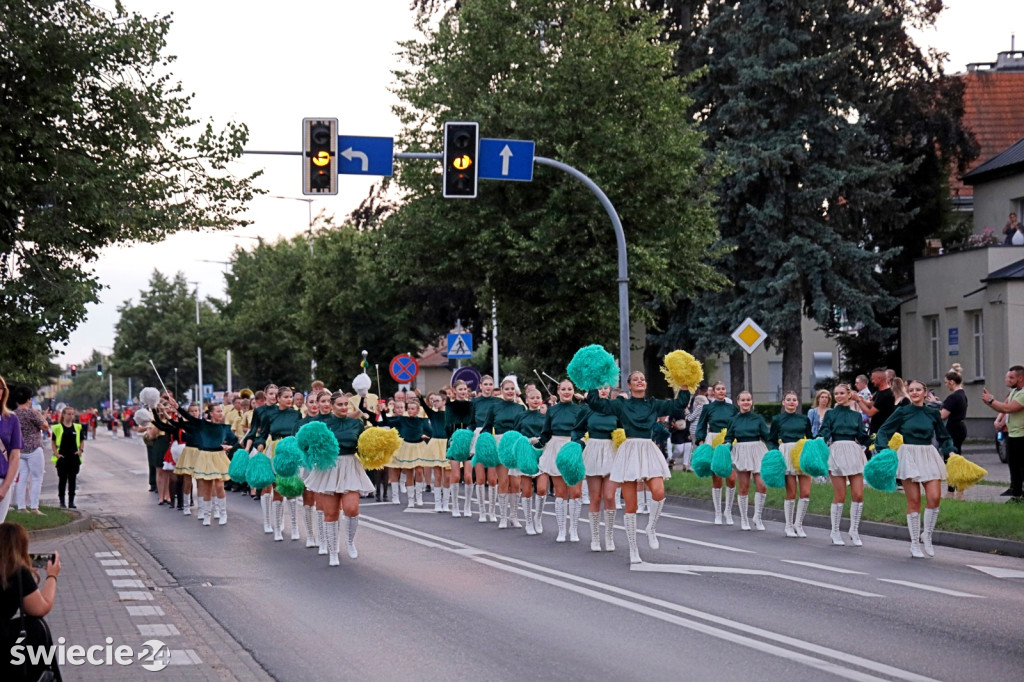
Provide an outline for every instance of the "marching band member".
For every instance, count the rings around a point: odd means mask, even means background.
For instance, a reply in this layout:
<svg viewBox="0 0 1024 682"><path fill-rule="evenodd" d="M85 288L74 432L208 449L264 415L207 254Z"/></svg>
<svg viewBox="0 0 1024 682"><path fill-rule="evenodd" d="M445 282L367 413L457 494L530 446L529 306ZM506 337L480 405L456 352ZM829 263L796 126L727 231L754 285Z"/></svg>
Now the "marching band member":
<svg viewBox="0 0 1024 682"><path fill-rule="evenodd" d="M767 488L760 477L761 462L767 451L766 443L770 432L768 425L761 415L752 411L753 403L752 394L744 389L737 397L738 412L730 421L725 438L725 443L733 443L731 450L733 469L737 474L738 484L738 498L742 530L751 530L751 525L748 519L749 489L752 476L755 484L755 506L753 518L753 528L760 531L766 530L761 518L766 498Z"/></svg>
<svg viewBox="0 0 1024 682"><path fill-rule="evenodd" d="M316 421L324 421L330 413L331 406L330 393L324 389L310 391L305 403L306 416L299 420L294 427L293 435L297 434L299 429L306 424ZM320 547L320 524L315 524L314 519L318 518L315 494L307 488L302 493L303 517L306 530L306 548ZM301 466L299 475L304 482L311 471ZM326 409L321 409L322 404Z"/></svg>
<svg viewBox="0 0 1024 682"><path fill-rule="evenodd" d="M478 463L474 468L475 489L480 512L479 522L497 522L495 511L497 488L497 470L493 468L486 468ZM471 454L475 454L476 437L482 432L483 426L492 410L496 409L502 400L494 394L494 378L485 374L480 381L480 395L473 398L473 425L475 436L471 446ZM487 500L485 504L485 481L488 487Z"/></svg>
<svg viewBox="0 0 1024 682"><path fill-rule="evenodd" d="M598 413L585 406L580 414L571 439L583 445L583 457L586 470L586 484L590 491L590 499L588 513L591 529L591 550L597 552L601 551L600 535L600 525L602 517L601 507L604 489L610 487L608 481L615 455L616 448L612 440L612 432L620 426L616 415ZM610 502L606 502L603 516L605 524L605 551L614 551L614 525L616 513L614 497ZM610 392L610 387L598 388L599 398L608 399ZM583 434L588 434L588 440L583 444Z"/></svg>
<svg viewBox="0 0 1024 682"><path fill-rule="evenodd" d="M806 537L802 524L810 501L811 477L796 469L791 458L791 452L799 440L812 438L812 427L807 415L797 412L799 405L799 397L795 391L786 391L782 403L783 411L773 419L770 429L769 438L770 446L778 446L786 464L784 509L785 517L785 533L787 537L800 538ZM799 490L799 503L795 500Z"/></svg>
<svg viewBox="0 0 1024 682"><path fill-rule="evenodd" d="M524 406L516 401L518 386L515 377L506 377L500 384L500 402L489 414L483 425L483 432L489 432L493 429L496 441L500 443L501 437L506 432L514 429L515 422L525 410ZM510 477L510 469L499 463L495 468L497 473L497 491L499 515L499 529L508 528L509 516L513 517L513 527L521 527L518 520L518 508L512 509L509 504L515 502L511 490L518 490L520 486L519 476Z"/></svg>
<svg viewBox="0 0 1024 682"><path fill-rule="evenodd" d="M430 477L434 500L434 512L449 512L451 492L448 480L448 461L446 457L447 447L447 435L445 429L445 395L431 392L426 397L426 401L420 404L430 422L431 440L427 443L428 459L430 463L429 474L425 474L425 478ZM417 389L416 394L419 399L420 394Z"/></svg>
<svg viewBox="0 0 1024 682"><path fill-rule="evenodd" d="M537 386L529 385L525 391L526 405L526 411L519 414L514 425L513 429L534 443L538 442L546 423L546 413L544 409L544 399ZM516 468L509 471L510 478L517 478L520 482L521 505L525 518L525 528L526 534L531 536L537 534L534 524L534 518L531 507L531 499L533 495L533 478L524 474ZM517 514L513 519L513 526L519 528Z"/></svg>
<svg viewBox="0 0 1024 682"><path fill-rule="evenodd" d="M711 444L716 435L728 427L729 423L738 411L736 406L726 401L726 388L724 382L718 381L712 387L708 403L702 409L696 432L697 443ZM732 508L734 498L737 473L733 471L724 481L726 485L726 494L724 512L724 521L726 525L733 525ZM714 525L723 525L722 495L722 478L712 474L712 499L715 511Z"/></svg>
<svg viewBox="0 0 1024 682"><path fill-rule="evenodd" d="M864 483L863 472L866 461L863 446L867 444L867 431L859 410L850 407L851 391L847 384L841 383L834 388L836 407L827 412L817 435L830 445L829 470L834 492L833 502L831 506L831 540L833 545L844 545L839 529L842 517L848 483L852 499L850 513L851 520L849 534L853 546L862 546L858 531L863 508L863 495Z"/></svg>
<svg viewBox="0 0 1024 682"><path fill-rule="evenodd" d="M542 533L542 515L547 492L547 478L551 479L556 497L555 504L557 531L556 542L565 542L567 513L569 517L570 541L578 542L578 524L582 506L580 484L571 487L567 486L557 467L556 458L561 447L570 442L572 434L583 408L573 402L575 387L570 379L564 379L559 384L557 390L558 402L547 409L545 428L538 443L544 448L539 465L542 476L538 476L537 494L534 524L538 533Z"/></svg>
<svg viewBox="0 0 1024 682"><path fill-rule="evenodd" d="M268 410L264 412L256 438L257 442L266 443L266 453L272 462L276 442L294 434L296 425L301 420L301 413L293 407L294 392L288 387L280 387L277 392L277 407L275 411ZM275 541L283 541L282 529L284 510L284 499L276 490L272 484L262 491L262 495L270 500L272 529ZM297 500L291 498L288 502L291 519L291 540L299 540L297 512Z"/></svg>
<svg viewBox="0 0 1024 682"><path fill-rule="evenodd" d="M196 480L202 525L209 526L213 517L219 518L219 526L227 523L226 502L224 483L228 478L229 461L226 452L239 446L238 439L232 431L231 426L223 422L223 405L217 403L211 407L209 420L199 418L191 414L181 409L172 398L168 398L169 404L177 409L182 421L182 428L193 435L197 450L192 459L190 476Z"/></svg>
<svg viewBox="0 0 1024 682"><path fill-rule="evenodd" d="M468 460L464 462L449 460L449 487L451 491L452 503L451 513L454 518L470 517L473 485L473 467ZM473 410L473 404L470 400L470 390L465 381L458 380L454 383L453 388L454 399L446 404L444 412L444 432L449 439L457 429L472 428ZM465 488L465 503L464 514L459 512L458 493L460 477L464 478Z"/></svg>

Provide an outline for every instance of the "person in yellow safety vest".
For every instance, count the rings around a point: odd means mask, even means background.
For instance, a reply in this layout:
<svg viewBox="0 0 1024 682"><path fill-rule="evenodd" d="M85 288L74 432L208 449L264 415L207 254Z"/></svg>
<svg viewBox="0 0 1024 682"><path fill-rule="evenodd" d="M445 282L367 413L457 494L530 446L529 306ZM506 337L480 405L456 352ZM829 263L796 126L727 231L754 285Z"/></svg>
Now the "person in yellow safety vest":
<svg viewBox="0 0 1024 682"><path fill-rule="evenodd" d="M53 458L58 474L58 491L60 507L75 509L76 480L81 464L84 450L83 427L81 423L75 421L75 412L73 407L65 407L61 414L60 422L52 427L53 441ZM68 504L65 505L65 488L68 492ZM72 429L75 438L66 437Z"/></svg>

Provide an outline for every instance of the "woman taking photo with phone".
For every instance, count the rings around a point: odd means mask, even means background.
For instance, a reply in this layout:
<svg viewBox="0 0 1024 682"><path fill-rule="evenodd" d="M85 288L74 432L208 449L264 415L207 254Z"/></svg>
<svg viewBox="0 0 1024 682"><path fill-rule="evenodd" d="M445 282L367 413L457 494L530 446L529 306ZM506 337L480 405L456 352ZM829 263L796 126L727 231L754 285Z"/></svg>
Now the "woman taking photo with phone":
<svg viewBox="0 0 1024 682"><path fill-rule="evenodd" d="M5 655L0 655L0 680L39 680L44 673L51 672L55 681L62 679L54 657L49 665L38 663L33 665L24 654L29 648L53 646L53 641L48 627L43 619L51 610L55 602L57 583L61 567L59 554L55 553L45 566L46 577L41 585L28 550L29 540L27 531L18 523L0 523L0 647ZM23 654L21 665L15 665L16 657L12 649L18 643ZM14 614L20 611L22 616L14 620ZM22 629L26 635L21 639Z"/></svg>

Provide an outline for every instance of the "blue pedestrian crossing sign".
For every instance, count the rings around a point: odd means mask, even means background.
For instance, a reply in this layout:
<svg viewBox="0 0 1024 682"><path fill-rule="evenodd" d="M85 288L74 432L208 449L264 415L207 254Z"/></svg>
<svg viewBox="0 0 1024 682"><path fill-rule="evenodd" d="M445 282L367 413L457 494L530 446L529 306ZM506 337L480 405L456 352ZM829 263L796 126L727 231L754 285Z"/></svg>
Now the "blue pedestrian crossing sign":
<svg viewBox="0 0 1024 682"><path fill-rule="evenodd" d="M369 137L338 135L338 171L341 174L374 175L389 177L393 175L393 138L387 137Z"/></svg>
<svg viewBox="0 0 1024 682"><path fill-rule="evenodd" d="M531 141L481 138L479 142L478 169L478 177L485 179L520 181L531 181L533 172L535 143Z"/></svg>
<svg viewBox="0 0 1024 682"><path fill-rule="evenodd" d="M466 359L471 358L473 353L472 338L472 334L467 332L447 334L448 359Z"/></svg>

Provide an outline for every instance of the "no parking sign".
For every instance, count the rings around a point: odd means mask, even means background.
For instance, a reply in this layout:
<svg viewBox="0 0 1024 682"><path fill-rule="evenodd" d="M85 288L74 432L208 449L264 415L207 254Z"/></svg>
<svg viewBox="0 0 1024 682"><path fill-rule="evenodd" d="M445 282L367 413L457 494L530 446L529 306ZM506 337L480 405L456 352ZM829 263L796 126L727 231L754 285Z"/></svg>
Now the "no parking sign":
<svg viewBox="0 0 1024 682"><path fill-rule="evenodd" d="M418 373L418 364L414 358L407 354L394 356L389 365L389 373L393 380L400 384L407 384L411 383Z"/></svg>

